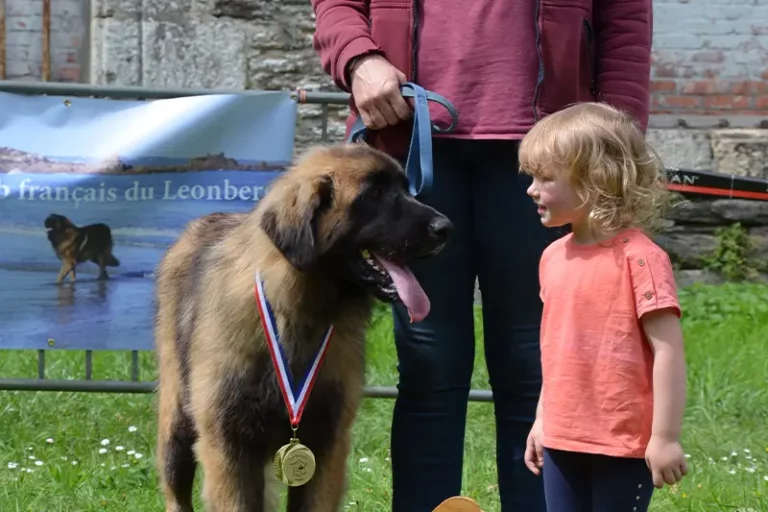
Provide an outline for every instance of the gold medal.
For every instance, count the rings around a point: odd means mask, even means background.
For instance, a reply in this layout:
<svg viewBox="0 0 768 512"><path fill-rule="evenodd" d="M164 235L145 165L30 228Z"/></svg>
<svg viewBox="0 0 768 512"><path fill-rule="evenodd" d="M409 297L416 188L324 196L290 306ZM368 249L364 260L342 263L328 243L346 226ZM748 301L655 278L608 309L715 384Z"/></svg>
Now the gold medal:
<svg viewBox="0 0 768 512"><path fill-rule="evenodd" d="M273 466L276 476L284 483L289 486L296 487L306 484L314 475L316 464L314 455L310 449L301 443L298 438L293 437L288 444L281 447L274 456Z"/></svg>

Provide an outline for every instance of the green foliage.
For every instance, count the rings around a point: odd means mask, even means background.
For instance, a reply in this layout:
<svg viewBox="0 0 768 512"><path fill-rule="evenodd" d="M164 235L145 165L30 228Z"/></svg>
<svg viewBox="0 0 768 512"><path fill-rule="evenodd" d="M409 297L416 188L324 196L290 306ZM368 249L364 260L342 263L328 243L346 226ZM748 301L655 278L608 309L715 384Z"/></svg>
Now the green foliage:
<svg viewBox="0 0 768 512"><path fill-rule="evenodd" d="M728 226L718 228L715 232L718 244L714 251L703 259L704 266L720 274L729 281L742 281L756 278L758 274L758 267L752 259L754 251L754 246L746 229L742 227L740 223L736 222Z"/></svg>

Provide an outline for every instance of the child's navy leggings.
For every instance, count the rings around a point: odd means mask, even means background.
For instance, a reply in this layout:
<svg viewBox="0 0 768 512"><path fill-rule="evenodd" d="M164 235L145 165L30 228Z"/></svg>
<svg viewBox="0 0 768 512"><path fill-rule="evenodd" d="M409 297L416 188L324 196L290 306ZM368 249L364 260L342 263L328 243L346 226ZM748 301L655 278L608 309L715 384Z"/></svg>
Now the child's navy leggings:
<svg viewBox="0 0 768 512"><path fill-rule="evenodd" d="M624 458L547 449L544 448L544 465L542 473L544 484L547 512L646 512L654 490L651 474L643 458Z"/></svg>

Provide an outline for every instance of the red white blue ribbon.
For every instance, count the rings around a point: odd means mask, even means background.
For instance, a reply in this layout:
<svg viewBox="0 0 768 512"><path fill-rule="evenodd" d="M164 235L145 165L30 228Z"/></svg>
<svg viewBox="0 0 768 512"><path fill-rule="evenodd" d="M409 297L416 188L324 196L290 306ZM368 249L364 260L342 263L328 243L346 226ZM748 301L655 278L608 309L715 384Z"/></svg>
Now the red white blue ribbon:
<svg viewBox="0 0 768 512"><path fill-rule="evenodd" d="M274 314L264 292L264 285L257 271L255 278L255 289L258 308L267 343L278 381L279 386L288 410L292 427L297 428L310 394L327 351L328 345L334 331L333 324L329 327L324 336L321 344L308 371L297 388L291 375L290 368L281 344Z"/></svg>

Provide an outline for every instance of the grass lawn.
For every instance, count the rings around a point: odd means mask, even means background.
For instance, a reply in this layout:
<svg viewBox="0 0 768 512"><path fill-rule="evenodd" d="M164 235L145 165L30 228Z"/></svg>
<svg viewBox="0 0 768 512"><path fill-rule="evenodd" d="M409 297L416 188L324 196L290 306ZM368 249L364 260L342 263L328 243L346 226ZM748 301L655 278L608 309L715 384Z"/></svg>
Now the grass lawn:
<svg viewBox="0 0 768 512"><path fill-rule="evenodd" d="M683 447L689 455L690 475L678 486L657 491L651 509L655 511L768 511L768 286L731 284L717 287L696 287L681 291L689 366L689 397ZM154 398L150 395L2 392L0 402L0 512L28 511L63 512L97 511L136 512L163 510L153 466L154 436ZM349 462L351 480L346 509L353 511L389 511L390 468L388 456L389 424L393 400L371 399L365 401L354 431L354 452ZM491 404L472 403L469 410L463 493L478 500L487 512L498 511ZM369 384L392 385L396 382L394 350L388 317L376 317L370 332ZM100 353L94 355L94 379L128 379L130 354ZM36 373L36 354L0 351L0 377L33 377ZM50 353L47 358L49 378L80 378L83 374L82 354ZM478 349L473 387L482 388L488 386L482 351ZM142 380L154 379L152 354L142 354ZM482 340L482 327L477 321L478 340Z"/></svg>

